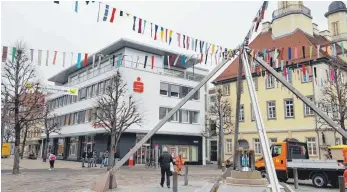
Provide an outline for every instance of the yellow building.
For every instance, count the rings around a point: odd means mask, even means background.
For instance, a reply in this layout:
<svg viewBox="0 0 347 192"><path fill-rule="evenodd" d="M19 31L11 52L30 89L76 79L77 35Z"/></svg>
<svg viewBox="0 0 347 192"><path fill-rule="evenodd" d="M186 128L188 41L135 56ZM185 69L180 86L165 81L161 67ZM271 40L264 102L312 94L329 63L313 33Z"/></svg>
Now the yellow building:
<svg viewBox="0 0 347 192"><path fill-rule="evenodd" d="M302 1L282 1L278 2L278 9L272 13L272 22L264 22L262 26L262 31L253 41L249 46L253 50L263 53L264 48L270 53L272 59L267 60L272 66L285 75L290 83L304 95L316 102L322 97L321 90L323 85L319 83L326 80L325 70L328 69L327 60L327 56L332 54L334 50L338 55L342 53L341 43L347 42L347 35L345 39L343 34L347 34L347 27L346 16L347 10L345 5L341 2L333 2L329 7L329 11L324 15L328 18L329 26L329 30L333 31L333 37L328 30L319 32L316 24L312 23L312 18L310 9L304 6ZM342 141L340 136L331 131L324 131L324 142L317 118L313 111L287 89L264 71L261 71L253 66L253 77L262 117L264 121L265 126L270 143L282 141L286 139L295 139L302 142L307 142L309 151L310 158L315 159L324 159L327 152L326 146L338 144ZM239 120L239 146L252 148L256 151L257 157L261 155L261 147L254 117L252 110L250 98L246 81L242 81L241 106ZM214 83L217 89L221 88L226 96L230 98L231 104L233 108L232 112L235 113L236 99L236 88L238 64L238 59L236 59L222 74L215 79ZM230 158L234 152L232 148L234 135L225 135L225 159ZM273 54L277 48L281 52L277 58ZM281 60L285 62L284 67L288 70L281 68ZM325 48L326 44L328 48L328 54L326 54ZM336 50L331 46L335 43ZM275 61L279 59L279 64ZM305 69L303 72L303 65Z"/></svg>

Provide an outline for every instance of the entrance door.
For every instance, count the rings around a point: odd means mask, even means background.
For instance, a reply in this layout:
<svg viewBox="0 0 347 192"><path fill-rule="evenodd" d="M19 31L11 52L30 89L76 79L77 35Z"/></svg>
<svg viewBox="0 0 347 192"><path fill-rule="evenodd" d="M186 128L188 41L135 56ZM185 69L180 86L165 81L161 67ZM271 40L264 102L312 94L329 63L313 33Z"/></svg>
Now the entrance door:
<svg viewBox="0 0 347 192"><path fill-rule="evenodd" d="M217 161L217 142L215 139L214 141L210 141L210 161Z"/></svg>
<svg viewBox="0 0 347 192"><path fill-rule="evenodd" d="M85 151L86 151L89 152L87 151L92 151L93 145L93 143L91 142L87 142L89 143L86 143L85 147Z"/></svg>
<svg viewBox="0 0 347 192"><path fill-rule="evenodd" d="M143 164L143 165L145 164L147 159L150 159L151 150L150 148L150 144L144 144L137 152L136 159L137 157L136 162L136 164Z"/></svg>

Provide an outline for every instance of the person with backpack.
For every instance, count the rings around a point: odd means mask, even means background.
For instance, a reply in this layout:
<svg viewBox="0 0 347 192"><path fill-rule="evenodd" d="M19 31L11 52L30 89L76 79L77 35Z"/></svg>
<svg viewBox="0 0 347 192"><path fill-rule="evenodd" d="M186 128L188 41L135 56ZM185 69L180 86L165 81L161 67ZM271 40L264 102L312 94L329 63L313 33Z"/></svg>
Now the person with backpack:
<svg viewBox="0 0 347 192"><path fill-rule="evenodd" d="M54 169L54 165L56 158L56 157L52 152L49 156L49 160L50 166L49 170L53 170Z"/></svg>
<svg viewBox="0 0 347 192"><path fill-rule="evenodd" d="M93 153L91 150L88 150L87 155L88 164L88 168L91 167L92 167L92 163Z"/></svg>

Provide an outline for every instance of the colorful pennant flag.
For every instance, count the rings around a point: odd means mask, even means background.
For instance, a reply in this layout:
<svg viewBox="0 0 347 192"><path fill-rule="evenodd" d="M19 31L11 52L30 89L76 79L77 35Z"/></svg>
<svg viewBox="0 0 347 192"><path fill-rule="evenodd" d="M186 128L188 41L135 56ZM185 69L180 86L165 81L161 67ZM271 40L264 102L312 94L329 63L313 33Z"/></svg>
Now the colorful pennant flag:
<svg viewBox="0 0 347 192"><path fill-rule="evenodd" d="M171 30L170 29L169 36L169 46L171 43L172 39L172 35L173 31Z"/></svg>
<svg viewBox="0 0 347 192"><path fill-rule="evenodd" d="M12 51L12 63L14 63L14 59L15 59L17 51L15 46L14 48L13 46Z"/></svg>
<svg viewBox="0 0 347 192"><path fill-rule="evenodd" d="M66 52L63 52L63 67L65 67L65 64Z"/></svg>
<svg viewBox="0 0 347 192"><path fill-rule="evenodd" d="M185 65L186 63L186 56L184 54L182 57L182 64Z"/></svg>
<svg viewBox="0 0 347 192"><path fill-rule="evenodd" d="M78 53L77 60L77 68L81 68L81 53Z"/></svg>
<svg viewBox="0 0 347 192"><path fill-rule="evenodd" d="M145 32L146 26L146 22L148 21L144 20L144 25L142 34L146 33Z"/></svg>
<svg viewBox="0 0 347 192"><path fill-rule="evenodd" d="M177 35L178 46L180 47L181 35L180 33L176 33Z"/></svg>
<svg viewBox="0 0 347 192"><path fill-rule="evenodd" d="M6 62L8 53L8 47L7 46L3 46L2 58L2 62Z"/></svg>
<svg viewBox="0 0 347 192"><path fill-rule="evenodd" d="M140 33L142 33L142 20L143 19L139 18L139 22L138 33L142 34Z"/></svg>
<svg viewBox="0 0 347 192"><path fill-rule="evenodd" d="M83 66L86 67L87 66L88 54L89 53L85 53L84 57L84 61Z"/></svg>
<svg viewBox="0 0 347 192"><path fill-rule="evenodd" d="M106 4L105 6L105 10L104 14L103 21L107 21L109 8L109 5Z"/></svg>
<svg viewBox="0 0 347 192"><path fill-rule="evenodd" d="M311 46L310 45L309 52L309 57L312 58L312 51L313 47Z"/></svg>
<svg viewBox="0 0 347 192"><path fill-rule="evenodd" d="M54 51L53 65L54 65L56 61L57 51Z"/></svg>
<svg viewBox="0 0 347 192"><path fill-rule="evenodd" d="M75 1L75 12L78 13L78 1Z"/></svg>
<svg viewBox="0 0 347 192"><path fill-rule="evenodd" d="M115 18L116 8L113 8L112 10L111 19L110 17L110 22L113 23Z"/></svg>
<svg viewBox="0 0 347 192"><path fill-rule="evenodd" d="M145 68L146 68L147 60L148 56L145 56L144 67Z"/></svg>
<svg viewBox="0 0 347 192"><path fill-rule="evenodd" d="M135 31L135 26L136 20L136 16L133 16L133 31Z"/></svg>
<svg viewBox="0 0 347 192"><path fill-rule="evenodd" d="M164 39L164 28L162 26L160 32L161 41L165 40Z"/></svg>
<svg viewBox="0 0 347 192"><path fill-rule="evenodd" d="M155 25L154 39L155 40L157 40L157 35L158 25Z"/></svg>

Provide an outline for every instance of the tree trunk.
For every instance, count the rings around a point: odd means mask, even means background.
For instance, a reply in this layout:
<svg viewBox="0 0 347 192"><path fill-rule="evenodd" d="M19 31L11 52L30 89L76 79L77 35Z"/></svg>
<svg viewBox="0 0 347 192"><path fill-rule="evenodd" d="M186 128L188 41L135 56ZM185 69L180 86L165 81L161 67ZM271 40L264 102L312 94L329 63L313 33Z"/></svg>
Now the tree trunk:
<svg viewBox="0 0 347 192"><path fill-rule="evenodd" d="M22 150L20 156L22 160L24 155L24 151L27 135L28 129L28 125L26 123L25 128L24 135L22 145Z"/></svg>
<svg viewBox="0 0 347 192"><path fill-rule="evenodd" d="M111 136L111 142L109 156L109 161L107 170L109 170L107 171L111 170L114 165L114 157L115 145L116 137L115 139L115 134L112 133Z"/></svg>
<svg viewBox="0 0 347 192"><path fill-rule="evenodd" d="M14 159L13 170L12 174L18 174L20 173L19 170L20 155L20 151L19 147L20 143L20 124L18 123L16 123L15 128L15 155Z"/></svg>
<svg viewBox="0 0 347 192"><path fill-rule="evenodd" d="M340 121L341 127L343 130L347 130L345 128L344 119L344 117L342 121ZM346 145L347 143L347 138L343 137L342 138L343 145Z"/></svg>
<svg viewBox="0 0 347 192"><path fill-rule="evenodd" d="M222 140L221 131L222 131L220 127L219 128L219 132L218 136L219 134L218 145L218 158L217 162L218 168L221 168L222 166L221 158L222 156L221 152L222 144Z"/></svg>
<svg viewBox="0 0 347 192"><path fill-rule="evenodd" d="M42 159L43 157L43 162L46 162L48 150L49 136L49 134L46 134L45 146L44 147L43 152L43 156Z"/></svg>

